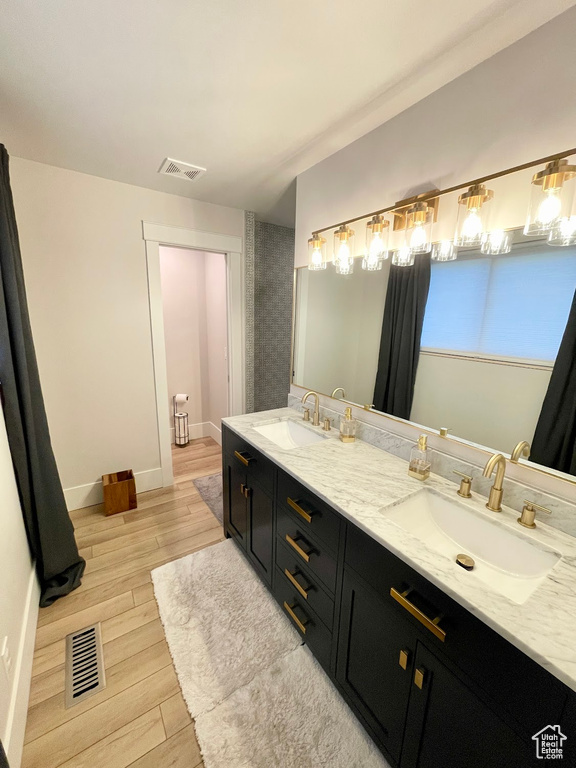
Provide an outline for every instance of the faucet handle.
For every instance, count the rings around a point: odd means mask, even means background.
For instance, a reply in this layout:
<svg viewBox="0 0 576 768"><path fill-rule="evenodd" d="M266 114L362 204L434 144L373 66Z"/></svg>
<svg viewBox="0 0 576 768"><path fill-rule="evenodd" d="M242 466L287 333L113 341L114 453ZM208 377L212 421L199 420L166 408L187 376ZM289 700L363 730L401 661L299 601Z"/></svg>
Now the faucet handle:
<svg viewBox="0 0 576 768"><path fill-rule="evenodd" d="M465 498L472 498L471 489L472 477L456 470L452 472L462 478L458 492L457 490L457 494Z"/></svg>
<svg viewBox="0 0 576 768"><path fill-rule="evenodd" d="M327 416L324 420L323 430L326 431L330 431L331 429L331 425L332 419L328 417Z"/></svg>
<svg viewBox="0 0 576 768"><path fill-rule="evenodd" d="M525 499L521 515L517 520L517 522L525 527L532 528L536 528L535 517L535 511L538 510L546 513L550 515L552 511L532 501Z"/></svg>
<svg viewBox="0 0 576 768"><path fill-rule="evenodd" d="M308 408L304 408L303 411L303 420L306 421L310 421L310 409Z"/></svg>

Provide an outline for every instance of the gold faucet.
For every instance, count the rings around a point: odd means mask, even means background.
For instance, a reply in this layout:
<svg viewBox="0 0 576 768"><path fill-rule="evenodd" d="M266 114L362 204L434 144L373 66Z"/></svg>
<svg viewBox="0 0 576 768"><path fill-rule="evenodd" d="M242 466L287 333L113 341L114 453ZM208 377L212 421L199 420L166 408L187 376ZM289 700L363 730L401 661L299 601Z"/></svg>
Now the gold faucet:
<svg viewBox="0 0 576 768"><path fill-rule="evenodd" d="M500 453L495 453L487 462L483 472L484 477L491 477L495 467L497 467L496 478L490 492L486 507L490 510L496 512L501 512L501 506L503 491L503 484L506 467L506 458Z"/></svg>
<svg viewBox="0 0 576 768"><path fill-rule="evenodd" d="M315 403L313 419L313 425L318 427L320 422L319 419L319 395L314 391L309 391L305 393L302 399L303 405L312 394L316 398Z"/></svg>
<svg viewBox="0 0 576 768"><path fill-rule="evenodd" d="M511 455L510 461L517 464L521 456L528 458L530 455L531 448L529 443L524 440L518 443L515 447Z"/></svg>
<svg viewBox="0 0 576 768"><path fill-rule="evenodd" d="M342 392L342 399L344 399L346 397L344 388L342 387L338 387L334 389L331 395L332 398L336 398L336 393L340 391Z"/></svg>

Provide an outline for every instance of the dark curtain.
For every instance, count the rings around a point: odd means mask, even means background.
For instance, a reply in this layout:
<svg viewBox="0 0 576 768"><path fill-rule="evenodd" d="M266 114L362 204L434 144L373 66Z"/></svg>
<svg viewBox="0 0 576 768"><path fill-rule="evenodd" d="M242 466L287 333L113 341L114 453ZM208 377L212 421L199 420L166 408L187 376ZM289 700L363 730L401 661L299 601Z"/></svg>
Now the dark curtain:
<svg viewBox="0 0 576 768"><path fill-rule="evenodd" d="M8 762L1 742L0 740L0 768L9 768Z"/></svg>
<svg viewBox="0 0 576 768"><path fill-rule="evenodd" d="M67 510L52 449L39 378L29 319L17 229L9 177L9 160L5 147L0 144L0 379L4 403L4 413L8 437L27 535L41 586L41 606L47 606L80 585L86 562L78 554L73 528Z"/></svg>
<svg viewBox="0 0 576 768"><path fill-rule="evenodd" d="M530 460L549 467L571 474L576 475L576 293L575 293L568 320L537 425L531 449Z"/></svg>
<svg viewBox="0 0 576 768"><path fill-rule="evenodd" d="M415 264L410 267L391 266L386 298L375 388L373 402L376 409L401 418L409 419L412 405L420 348L421 335L430 282L430 254L416 256Z"/></svg>

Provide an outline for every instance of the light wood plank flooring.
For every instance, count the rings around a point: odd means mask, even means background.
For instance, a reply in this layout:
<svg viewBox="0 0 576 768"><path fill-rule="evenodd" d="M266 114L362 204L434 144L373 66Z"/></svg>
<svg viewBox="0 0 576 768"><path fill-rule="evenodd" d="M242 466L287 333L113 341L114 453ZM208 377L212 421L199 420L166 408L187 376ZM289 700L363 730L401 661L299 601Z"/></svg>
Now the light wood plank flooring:
<svg viewBox="0 0 576 768"><path fill-rule="evenodd" d="M153 594L150 573L157 566L223 540L222 527L196 492L193 479L221 471L221 449L212 438L201 438L182 448L173 448L175 486L138 495L138 510L104 518L101 504L71 512L79 547L88 564L81 588L41 612L37 630L32 683L22 768L201 768L202 762L193 727L179 688ZM66 634L96 622L101 622L107 683L107 688L68 710L64 705L64 658Z"/></svg>

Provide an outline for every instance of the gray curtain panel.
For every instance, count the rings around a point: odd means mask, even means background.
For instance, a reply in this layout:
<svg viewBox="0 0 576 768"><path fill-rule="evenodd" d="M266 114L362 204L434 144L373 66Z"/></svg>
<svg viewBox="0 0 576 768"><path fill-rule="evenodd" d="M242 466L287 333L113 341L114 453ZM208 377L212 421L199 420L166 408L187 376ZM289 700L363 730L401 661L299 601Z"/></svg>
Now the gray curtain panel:
<svg viewBox="0 0 576 768"><path fill-rule="evenodd" d="M80 585L85 563L79 555L70 518L68 514L50 440L29 319L17 228L9 177L9 157L4 145L0 145L0 382L8 437L27 535L41 585L41 606L47 606Z"/></svg>
<svg viewBox="0 0 576 768"><path fill-rule="evenodd" d="M545 397L532 444L530 460L549 467L571 474L576 476L576 293L575 293L567 324L552 373L548 389Z"/></svg>
<svg viewBox="0 0 576 768"><path fill-rule="evenodd" d="M400 418L409 419L413 400L415 382L420 350L420 343L425 311L429 290L431 269L429 253L415 256L415 264L410 267L391 266L385 305L377 373L373 401L376 409Z"/></svg>

